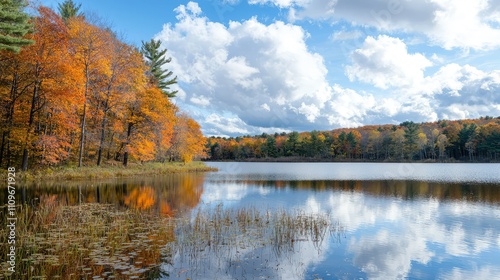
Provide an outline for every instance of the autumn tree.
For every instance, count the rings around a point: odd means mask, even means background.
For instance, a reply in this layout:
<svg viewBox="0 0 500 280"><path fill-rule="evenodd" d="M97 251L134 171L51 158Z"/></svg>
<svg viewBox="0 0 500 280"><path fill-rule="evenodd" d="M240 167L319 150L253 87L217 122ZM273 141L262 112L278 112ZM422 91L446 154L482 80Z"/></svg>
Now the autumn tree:
<svg viewBox="0 0 500 280"><path fill-rule="evenodd" d="M430 132L429 144L431 152L431 158L433 159L437 158L436 157L437 137L439 136L440 132L437 128L435 128Z"/></svg>
<svg viewBox="0 0 500 280"><path fill-rule="evenodd" d="M109 61L106 61L105 54L110 51L107 43L110 39L110 34L97 26L89 23L80 17L73 17L68 20L69 33L71 46L70 51L76 64L77 69L83 76L83 82L80 86L80 91L83 98L83 107L81 113L80 138L78 160L78 167L82 166L83 162L83 155L85 143L85 133L87 118L87 110L90 91L93 81L93 77L100 72L109 72Z"/></svg>
<svg viewBox="0 0 500 280"><path fill-rule="evenodd" d="M397 128L391 135L392 143L394 143L394 148L393 146L394 154L399 155L399 159L403 160L404 158L405 137L405 132L402 128Z"/></svg>
<svg viewBox="0 0 500 280"><path fill-rule="evenodd" d="M438 148L439 152L439 158L442 159L445 157L445 150L448 145L448 138L446 135L442 134L440 134L437 139L437 143L436 144Z"/></svg>
<svg viewBox="0 0 500 280"><path fill-rule="evenodd" d="M176 119L175 115L177 108L171 103L166 95L158 88L150 83L146 83L142 90L137 90L134 98L127 101L127 114L125 117L125 132L121 150L123 150L123 165L127 166L130 155L140 161L148 161L156 159L165 159L165 154L172 144L171 141L173 136Z"/></svg>
<svg viewBox="0 0 500 280"><path fill-rule="evenodd" d="M370 130L368 134L368 143L367 147L368 151L370 154L374 154L374 158L377 159L379 158L380 147L382 142L381 133L377 130Z"/></svg>
<svg viewBox="0 0 500 280"><path fill-rule="evenodd" d="M176 158L181 160L185 163L192 161L196 157L206 157L205 144L206 141L201 132L199 124L185 114L180 114L177 118L174 130L174 134L172 140L172 145L170 149L169 153L172 159Z"/></svg>
<svg viewBox="0 0 500 280"><path fill-rule="evenodd" d="M45 7L38 7L39 16L35 20L35 31L32 38L38 43L24 49L20 56L25 58L26 63L31 70L30 73L31 96L28 101L29 107L26 129L23 144L22 165L22 170L27 170L28 166L29 152L32 148L35 140L44 141L48 139L50 131L42 131L39 124L37 131L35 131L35 119L38 118L38 123L45 122L61 113L60 105L64 104L63 99L67 97L73 99L73 96L67 96L65 91L61 91L61 85L59 81L71 73L65 71L68 65L66 48L67 46L67 29L60 17L51 10ZM46 118L42 121L39 113L49 108L54 111L45 117ZM53 139L51 147L53 151L58 150L55 146L58 139ZM59 103L53 101L56 93ZM35 132L39 136L33 138Z"/></svg>
<svg viewBox="0 0 500 280"><path fill-rule="evenodd" d="M149 66L149 75L151 83L155 85L159 88L169 97L175 97L177 91L172 91L170 88L172 85L177 83L177 77L172 78L173 72L165 68L166 64L171 63L171 58L166 58L167 49L160 50L161 48L161 41L152 39L148 42L142 42L141 52L145 57L147 61L147 65Z"/></svg>
<svg viewBox="0 0 500 280"><path fill-rule="evenodd" d="M22 0L0 0L0 50L9 50L17 53L20 51L21 47L33 44L33 40L23 37L32 30L32 26L29 20L29 16L22 11L26 5L26 2Z"/></svg>
<svg viewBox="0 0 500 280"><path fill-rule="evenodd" d="M99 166L102 161L108 124L110 121L116 121L123 117L127 100L133 98L136 90L145 86L144 75L144 66L140 54L133 48L123 43L112 35L108 43L110 47L109 51L105 56L109 64L109 70L102 74L101 79L101 85L99 88L97 96L97 108L100 108L99 143L97 155L97 165Z"/></svg>
<svg viewBox="0 0 500 280"><path fill-rule="evenodd" d="M2 132L2 136L0 148L0 164L6 161L7 166L11 166L11 161L16 155L14 149L15 143L22 141L20 136L23 126L16 116L19 110L24 108L20 106L22 98L28 94L30 87L30 83L28 79L30 72L29 68L22 57L10 51L0 51L1 56L0 63L0 98L2 117L2 121L0 124L0 128Z"/></svg>
<svg viewBox="0 0 500 280"><path fill-rule="evenodd" d="M461 128L460 124L456 122L443 122L444 128L442 132L447 138L447 143L446 148L449 156L454 158L456 159L460 159L462 155L458 145L457 144L459 140L459 136L458 135Z"/></svg>
<svg viewBox="0 0 500 280"><path fill-rule="evenodd" d="M422 159L427 157L426 149L428 142L428 140L426 134L422 132L420 132L417 136L417 144L419 152L420 153L419 158Z"/></svg>
<svg viewBox="0 0 500 280"><path fill-rule="evenodd" d="M337 129L330 131L295 132L270 135L265 133L253 136L248 135L227 138L217 137L210 138L207 146L210 150L211 159L217 160L226 159L239 159L269 157L274 152L268 153L274 148L268 148L274 146L277 156L294 157L316 157L326 159L337 160L364 158L383 160L390 159L415 159L424 160L429 158L442 160L449 156L453 156L453 152L463 150L468 156L468 160L496 160L500 154L500 146L498 146L500 135L500 120L489 117L472 120L444 121L418 124L411 122L405 122L398 126L394 125L366 126L353 129ZM468 139L463 145L457 142L461 139ZM453 138L454 142L450 141L448 137Z"/></svg>

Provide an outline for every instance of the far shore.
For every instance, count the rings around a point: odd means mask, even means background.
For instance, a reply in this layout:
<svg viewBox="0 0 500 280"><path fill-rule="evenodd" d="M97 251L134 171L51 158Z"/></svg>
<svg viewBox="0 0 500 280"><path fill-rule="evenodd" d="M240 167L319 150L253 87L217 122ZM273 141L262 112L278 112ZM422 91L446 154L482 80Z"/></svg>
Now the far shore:
<svg viewBox="0 0 500 280"><path fill-rule="evenodd" d="M474 160L476 161L463 161L452 159L447 159L439 160L435 159L415 160L395 160L387 159L383 160L367 159L337 159L321 158L299 157L268 157L266 158L256 158L238 159L230 160L226 159L220 160L207 159L203 161L212 162L285 162L308 163L321 162L328 163L326 162L339 163L354 163L358 162L371 163L499 163L500 161Z"/></svg>

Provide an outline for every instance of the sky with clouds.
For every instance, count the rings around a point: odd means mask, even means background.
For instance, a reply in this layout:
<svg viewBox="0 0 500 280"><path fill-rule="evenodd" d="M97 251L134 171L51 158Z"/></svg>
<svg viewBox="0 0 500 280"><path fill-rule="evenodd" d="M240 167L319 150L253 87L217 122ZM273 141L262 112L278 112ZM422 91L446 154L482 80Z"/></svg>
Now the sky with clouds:
<svg viewBox="0 0 500 280"><path fill-rule="evenodd" d="M179 93L174 102L200 123L205 135L231 136L277 132L323 130L372 124L397 124L406 120L420 122L448 119L477 118L481 116L500 116L500 1L430 0L426 1L388 0L215 0L193 2L183 1L121 1L119 6L113 1L83 0L82 10L94 12L109 22L113 29L124 34L132 44L139 46L141 40L160 39L172 58L169 68L178 76ZM57 0L43 0L43 4L56 7Z"/></svg>

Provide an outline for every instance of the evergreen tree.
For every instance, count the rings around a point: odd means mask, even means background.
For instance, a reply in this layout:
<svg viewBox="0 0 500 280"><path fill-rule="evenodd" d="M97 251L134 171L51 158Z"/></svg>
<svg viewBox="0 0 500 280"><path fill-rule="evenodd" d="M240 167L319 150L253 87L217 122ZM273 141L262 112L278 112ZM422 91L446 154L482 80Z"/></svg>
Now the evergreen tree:
<svg viewBox="0 0 500 280"><path fill-rule="evenodd" d="M70 18L80 16L82 16L82 13L79 13L80 8L82 4L76 4L71 0L67 0L62 3L58 3L58 9L61 16L65 22Z"/></svg>
<svg viewBox="0 0 500 280"><path fill-rule="evenodd" d="M267 157L272 157L276 158L278 155L278 153L276 145L276 139L272 136L268 136L264 145L264 150L265 152Z"/></svg>
<svg viewBox="0 0 500 280"><path fill-rule="evenodd" d="M404 133L405 141L406 139L405 144L408 152L408 156L410 160L411 160L418 150L417 139L418 141L418 133L419 125L411 121L406 121L402 123L399 125L406 128L406 129Z"/></svg>
<svg viewBox="0 0 500 280"><path fill-rule="evenodd" d="M175 97L177 91L171 91L169 87L177 82L177 77L171 78L173 72L166 69L162 69L162 65L163 66L171 62L171 58L166 58L167 49L161 50L160 51L161 41L152 39L148 42L142 42L141 53L146 57L148 66L150 67L149 73L150 77L152 83L157 85L168 97Z"/></svg>
<svg viewBox="0 0 500 280"><path fill-rule="evenodd" d="M287 139L285 142L285 156L296 156L299 154L300 148L299 137L299 133L295 131L294 131L289 134Z"/></svg>
<svg viewBox="0 0 500 280"><path fill-rule="evenodd" d="M22 11L26 4L23 0L0 0L0 50L4 49L18 53L20 51L21 47L35 43L33 41L22 37L32 30L32 26L29 22L29 16Z"/></svg>

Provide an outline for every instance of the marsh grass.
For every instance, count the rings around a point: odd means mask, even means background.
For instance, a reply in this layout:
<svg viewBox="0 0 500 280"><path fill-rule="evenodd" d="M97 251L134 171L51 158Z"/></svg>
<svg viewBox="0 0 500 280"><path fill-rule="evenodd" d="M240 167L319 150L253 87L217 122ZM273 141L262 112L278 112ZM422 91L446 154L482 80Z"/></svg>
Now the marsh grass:
<svg viewBox="0 0 500 280"><path fill-rule="evenodd" d="M62 166L58 167L34 170L30 170L25 172L16 172L17 180L25 182L47 180L68 180L91 179L97 179L138 176L168 174L186 172L198 172L217 171L217 169L210 167L199 161L194 161L189 163L173 162L159 163L159 162L139 164L133 164L125 168L120 164L109 164L101 166L85 166L79 168L75 166ZM5 179L7 174L1 173L0 179Z"/></svg>
<svg viewBox="0 0 500 280"><path fill-rule="evenodd" d="M209 209L199 208L192 218L177 222L175 234L177 239L170 244L171 252L189 260L189 265L195 267L199 265L198 261L208 254L218 258L222 255L230 255L236 252L254 250L266 247L271 248L277 258L287 253L299 250L300 244L306 242L312 242L317 251L321 251L322 245L328 235L339 242L345 232L343 227L338 222L334 222L329 214L312 214L299 210L260 210L254 207L235 209L225 209L221 204L216 207Z"/></svg>
<svg viewBox="0 0 500 280"><path fill-rule="evenodd" d="M210 269L203 266L207 259L215 259L219 261L218 266L230 265L237 270L253 252L270 252L278 262L288 253L300 251L301 244L313 244L318 253L327 237L341 236L344 228L334 222L328 214L311 214L298 210L261 210L254 207L227 209L220 205L210 208L199 207L189 218L173 218L158 216L151 211L122 209L112 205L91 203L74 206L59 205L56 201L47 200L36 207L24 205L18 209L16 228L16 271L15 275L5 274L8 263L2 263L2 273L0 279L157 279L163 276L168 276L171 270L160 267L161 263L174 268L178 256L185 258L189 270L199 274L200 269ZM7 253L7 228L3 226L0 230L0 252L4 257ZM257 269L263 264L259 261L247 263ZM4 225L6 215L1 215L0 220Z"/></svg>
<svg viewBox="0 0 500 280"><path fill-rule="evenodd" d="M110 205L98 204L84 204L77 206L59 206L55 204L48 204L36 208L25 206L19 211L16 227L16 271L14 275L4 274L0 275L0 279L136 279L156 278L160 272L159 266L162 258L169 254L165 250L165 244L173 240L173 220L134 210L119 210ZM0 232L1 254L5 256L7 251L6 232L3 226ZM7 272L6 267L2 267L2 273ZM4 262L2 266L8 265Z"/></svg>

